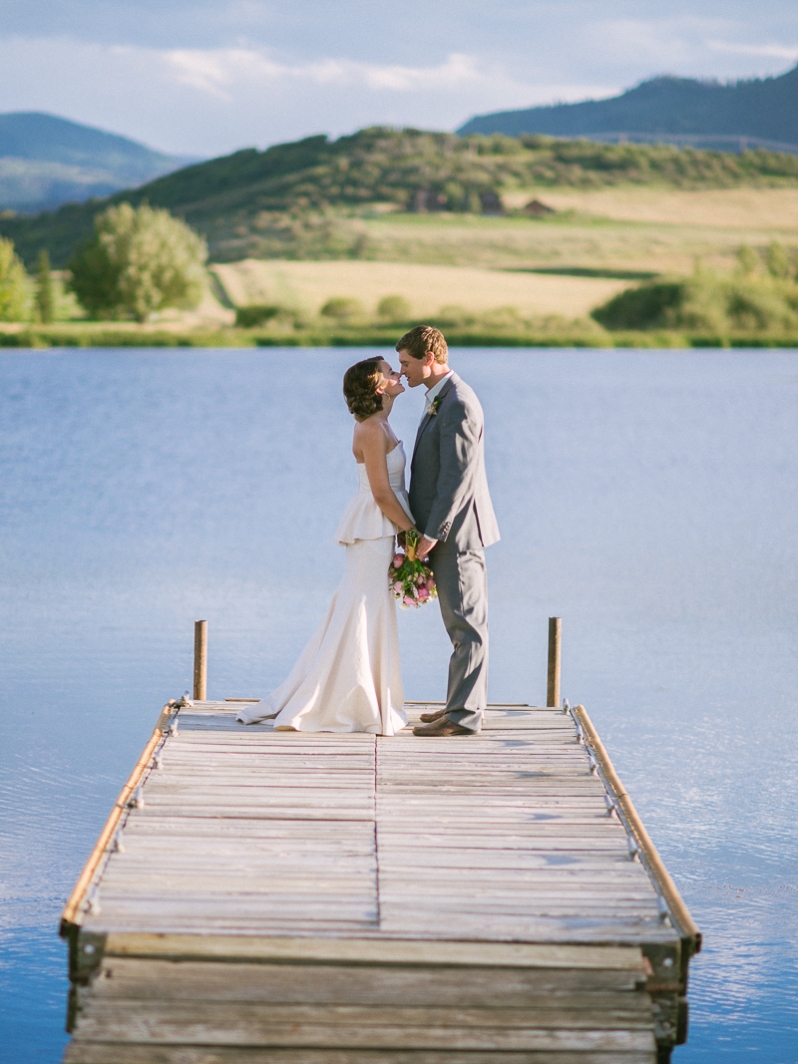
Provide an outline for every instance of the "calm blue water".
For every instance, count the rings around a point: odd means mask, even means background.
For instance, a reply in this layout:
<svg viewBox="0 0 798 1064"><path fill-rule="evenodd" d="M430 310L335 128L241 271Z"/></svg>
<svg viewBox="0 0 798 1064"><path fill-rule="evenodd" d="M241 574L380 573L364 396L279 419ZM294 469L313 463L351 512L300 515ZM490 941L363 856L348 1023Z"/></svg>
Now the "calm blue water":
<svg viewBox="0 0 798 1064"><path fill-rule="evenodd" d="M673 1056L676 1062L798 1062L798 742L798 352L599 352L470 350L453 354L452 363L480 394L486 411L489 475L504 540L489 552L493 643L491 697L536 703L544 699L547 616L562 615L564 627L563 694L586 704L705 936L705 950L692 964L690 1042ZM194 619L210 620L210 696L260 695L283 678L338 582L343 558L331 537L354 482L350 420L339 393L342 370L366 351L57 352L0 354L0 791L2 840L0 942L0 1059L53 1064L60 1058L67 986L64 951L56 934L59 911L164 701L189 687ZM449 650L436 607L400 617L408 698L442 697ZM394 418L402 438L412 443L423 397L410 392L399 400Z"/></svg>

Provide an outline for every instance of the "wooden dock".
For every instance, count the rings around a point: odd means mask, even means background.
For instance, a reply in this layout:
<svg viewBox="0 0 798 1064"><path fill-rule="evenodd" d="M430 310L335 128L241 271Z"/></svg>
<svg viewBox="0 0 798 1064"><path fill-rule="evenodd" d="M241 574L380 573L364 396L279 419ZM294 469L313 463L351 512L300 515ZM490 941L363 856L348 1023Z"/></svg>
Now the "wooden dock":
<svg viewBox="0 0 798 1064"><path fill-rule="evenodd" d="M407 731L395 737L274 732L269 724L245 727L235 722L236 703L207 701L179 709L166 707L63 912L62 933L70 942L69 1064L578 1064L661 1064L685 1037L687 968L701 938L646 833L583 709L492 706L481 735L423 740Z"/></svg>

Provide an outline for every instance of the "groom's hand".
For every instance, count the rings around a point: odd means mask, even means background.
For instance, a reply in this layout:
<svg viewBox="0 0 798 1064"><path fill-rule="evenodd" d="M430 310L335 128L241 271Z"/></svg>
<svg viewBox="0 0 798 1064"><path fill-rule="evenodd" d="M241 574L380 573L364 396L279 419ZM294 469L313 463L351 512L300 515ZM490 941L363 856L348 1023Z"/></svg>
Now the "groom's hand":
<svg viewBox="0 0 798 1064"><path fill-rule="evenodd" d="M435 539L429 539L425 536L422 536L419 541L417 548L417 556L421 561L425 560L430 552L436 545L438 541Z"/></svg>

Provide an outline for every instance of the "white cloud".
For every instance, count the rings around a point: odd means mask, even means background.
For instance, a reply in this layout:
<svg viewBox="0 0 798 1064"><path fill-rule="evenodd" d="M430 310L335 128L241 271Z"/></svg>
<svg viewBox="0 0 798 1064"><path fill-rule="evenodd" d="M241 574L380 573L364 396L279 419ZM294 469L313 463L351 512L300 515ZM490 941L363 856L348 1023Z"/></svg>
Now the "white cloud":
<svg viewBox="0 0 798 1064"><path fill-rule="evenodd" d="M707 37L727 32L734 27L728 20L700 18L693 15L657 19L607 19L593 24L587 29L616 62L629 61L630 56L650 74L661 72L677 72L680 68L693 63L707 52Z"/></svg>
<svg viewBox="0 0 798 1064"><path fill-rule="evenodd" d="M723 53L743 55L760 56L793 61L798 60L798 46L791 47L782 45L770 44L754 45L712 40L707 43L710 50Z"/></svg>
<svg viewBox="0 0 798 1064"><path fill-rule="evenodd" d="M218 56L212 53L181 50L175 50L167 53L163 58L174 72L177 82L225 101L233 101L228 89L231 81L229 72L224 63L220 61ZM235 53L230 53L227 57L232 59Z"/></svg>
<svg viewBox="0 0 798 1064"><path fill-rule="evenodd" d="M229 88L236 83L253 83L304 82L320 87L366 85L369 89L403 93L442 89L455 89L470 84L484 84L494 82L501 74L484 70L473 56L452 54L443 64L429 68L375 64L343 59L326 58L315 62L292 65L276 62L264 51L242 48L215 50L173 50L162 53L163 61L174 73L179 82L224 99L231 99Z"/></svg>
<svg viewBox="0 0 798 1064"><path fill-rule="evenodd" d="M244 46L216 49L160 49L83 43L64 39L31 39L0 40L0 94L6 110L46 110L140 139L163 150L179 154L214 155L252 144L260 146L322 132L337 136L374 123L452 130L475 113L612 94L617 86L579 83L556 83L515 78L498 62L489 63L460 52L431 65L384 64L334 57L292 63L266 49ZM55 97L50 86L59 86Z"/></svg>
<svg viewBox="0 0 798 1064"><path fill-rule="evenodd" d="M757 77L782 73L789 62L798 58L798 49L784 43L736 44L737 40L752 41L770 36L765 19L742 19L731 3L723 11L705 6L704 11L688 14L676 11L666 17L604 18L585 22L578 27L573 46L575 54L586 55L591 41L594 55L599 49L603 68L623 70L625 87L653 76L668 74L685 77L729 79ZM794 41L798 36L798 25L794 29L784 30L780 40ZM751 31L756 20L756 32Z"/></svg>
<svg viewBox="0 0 798 1064"><path fill-rule="evenodd" d="M585 85L535 87L515 80L499 67L491 67L466 54L452 54L441 64L431 67L374 64L346 59L325 58L315 62L294 65L276 62L265 51L243 48L213 50L173 50L160 53L162 61L178 82L224 99L231 99L231 88L236 85L286 86L303 84L320 88L335 87L344 88L365 87L376 92L403 94L457 93L475 88L495 96L498 91L526 99L544 94L547 100L563 93L574 98L584 97ZM604 85L598 91L607 91Z"/></svg>

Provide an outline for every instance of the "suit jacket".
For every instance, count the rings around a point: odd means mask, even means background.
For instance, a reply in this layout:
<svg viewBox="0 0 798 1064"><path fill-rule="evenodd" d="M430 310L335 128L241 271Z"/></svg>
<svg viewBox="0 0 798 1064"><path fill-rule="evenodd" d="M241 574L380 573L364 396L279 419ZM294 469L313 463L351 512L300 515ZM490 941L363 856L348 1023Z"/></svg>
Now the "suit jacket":
<svg viewBox="0 0 798 1064"><path fill-rule="evenodd" d="M437 412L427 414L419 426L412 459L409 495L410 506L418 527L426 536L459 551L482 549L498 541L499 532L488 488L484 462L483 429L484 421L482 408L473 390L453 372L440 391Z"/></svg>

